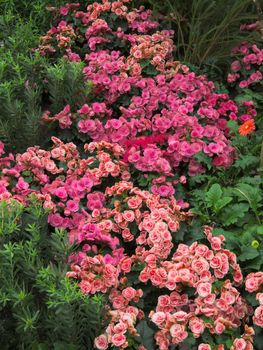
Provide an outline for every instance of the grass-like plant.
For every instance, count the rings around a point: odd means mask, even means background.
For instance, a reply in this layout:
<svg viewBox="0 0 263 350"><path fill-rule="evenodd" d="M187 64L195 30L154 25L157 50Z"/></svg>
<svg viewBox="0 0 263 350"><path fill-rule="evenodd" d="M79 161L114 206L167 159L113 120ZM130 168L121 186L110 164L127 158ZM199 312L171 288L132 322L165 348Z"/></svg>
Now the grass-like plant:
<svg viewBox="0 0 263 350"><path fill-rule="evenodd" d="M156 14L160 13L164 15L170 26L175 32L177 51L177 55L180 60L193 64L199 67L203 65L217 65L222 67L229 59L229 53L232 47L245 38L249 39L248 33L244 34L239 31L240 24L250 22L256 21L258 17L255 4L252 0L193 0L183 1L161 0L146 0L141 3L153 7Z"/></svg>

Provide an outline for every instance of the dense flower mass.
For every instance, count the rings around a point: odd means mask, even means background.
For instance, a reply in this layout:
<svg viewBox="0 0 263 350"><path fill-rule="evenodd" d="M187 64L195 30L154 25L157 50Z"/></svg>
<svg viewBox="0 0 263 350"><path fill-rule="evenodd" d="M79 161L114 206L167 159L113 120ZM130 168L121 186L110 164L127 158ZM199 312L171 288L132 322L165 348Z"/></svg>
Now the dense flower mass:
<svg viewBox="0 0 263 350"><path fill-rule="evenodd" d="M137 327L146 317L159 329L155 334L156 343L161 350L169 349L170 344L180 344L191 335L201 342L198 348L206 350L206 344L202 340L202 336L207 333L220 335L233 329L238 338L233 341L233 349L239 349L239 343L244 343L248 349L252 342L252 331L248 327L245 334L237 332L242 323L246 321L251 314L251 309L240 293L239 288L243 282L242 272L233 253L223 247L225 238L221 236L213 236L210 227L204 227L204 239L202 243L195 242L190 246L178 242L176 235L182 221L188 221L192 214L182 211L173 196L165 198L134 186L132 182L127 164L121 160L124 150L118 145L105 142L91 143L84 146L87 155L83 159L73 143L66 144L53 136L54 145L50 151L45 151L37 147L31 147L25 153L17 155L15 161L11 155L4 157L4 149L2 153L1 199L15 199L26 203L29 194L34 194L50 212L48 218L50 226L68 229L70 241L78 244L79 250L70 257L71 269L66 276L77 281L81 291L85 294L108 293L111 307L107 312L108 323L103 334L96 338L95 344L98 349L106 349L111 345L123 349L127 348L132 338L144 349ZM246 280L246 287L249 292L258 291L263 276L259 273L249 275ZM261 325L261 305L255 311L254 324ZM156 293L148 305L145 297L150 291ZM223 349L223 344L214 343L217 349ZM209 243L205 243L205 236ZM140 303L144 300L145 306Z"/></svg>
<svg viewBox="0 0 263 350"><path fill-rule="evenodd" d="M54 228L64 229L71 245L76 248L69 259L67 276L85 296L105 294L108 302L102 327L103 332L96 337L94 345L98 349L130 349L147 350L147 331L152 337L152 349L169 350L181 345L193 344L197 350L253 350L253 324L263 327L263 272L251 273L244 277L235 254L225 247L225 238L222 234L215 235L210 227L204 226L188 246L183 240L180 228L185 227L185 236L189 234L187 227L192 221L193 213L187 211L188 203L175 199L175 185L187 183L187 177L205 173L207 163L214 171L218 167L229 168L237 156L231 141L232 133L226 122L233 120L237 122L239 134L245 136L254 131L256 111L252 102L244 101L238 106L226 93L217 93L214 83L202 75L197 75L187 67L174 60L173 32L162 28L161 24L154 20L151 12L142 6L138 9L129 9L130 0L114 1L102 0L102 4L95 2L82 11L81 4L66 4L59 8L51 8L56 17L55 24L41 40L38 52L56 58L63 55L65 60L85 63L83 74L86 80L92 82L92 96L75 110L68 104L58 113L45 112L41 118L44 123L56 123L59 127L59 137L51 137L53 144L48 151L37 146L29 147L23 154L5 155L4 145L0 142L0 200L15 200L27 205L29 198L34 196L48 212L48 224ZM254 64L261 64L261 51L243 43L238 50L245 55L243 62L248 69ZM255 297L260 304L255 310L244 297L245 290L249 293L258 293ZM234 61L229 79L233 82L239 79L240 61ZM66 131L72 131L72 142L63 142L69 136L64 137ZM248 84L261 79L260 72L256 72ZM220 204L224 206L224 198Z"/></svg>
<svg viewBox="0 0 263 350"><path fill-rule="evenodd" d="M262 76L261 68L263 60L263 50L259 48L256 44L252 44L244 42L233 50L233 55L240 57L233 61L231 65L231 71L228 76L228 83L237 83L241 89L247 88L259 82L263 79L263 74Z"/></svg>
<svg viewBox="0 0 263 350"><path fill-rule="evenodd" d="M160 24L152 20L151 12L142 7L138 10L128 10L128 1L111 2L104 0L102 4L96 3L89 5L86 12L78 11L77 5L67 7L67 11L59 10L59 21L42 40L39 50L44 55L59 53L64 48L65 58L74 61L84 60L86 66L83 71L87 80L93 83L93 101L82 106L78 111L70 112L68 106L55 117L45 113L44 121L58 120L60 128L76 128L82 139L97 141L117 142L126 149L124 159L141 172L156 172L166 175L188 164L188 174L192 176L205 172L206 167L200 159L200 154L209 157L214 167L230 167L235 157L235 149L231 146L227 121L231 119L245 121L247 115L255 116L255 110L249 106L243 106L243 110L239 110L237 105L225 94L216 93L213 82L207 80L205 76L198 76L187 68L174 60L172 54L174 49L171 31L161 30ZM123 24L117 27L118 20Z"/></svg>

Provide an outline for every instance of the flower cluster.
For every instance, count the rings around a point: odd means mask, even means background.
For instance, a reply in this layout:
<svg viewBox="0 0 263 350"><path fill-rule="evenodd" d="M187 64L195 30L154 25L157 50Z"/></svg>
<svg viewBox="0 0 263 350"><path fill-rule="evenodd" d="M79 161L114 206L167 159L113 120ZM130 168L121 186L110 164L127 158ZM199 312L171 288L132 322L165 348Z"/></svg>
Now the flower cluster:
<svg viewBox="0 0 263 350"><path fill-rule="evenodd" d="M234 60L231 65L231 72L228 76L228 83L237 83L241 89L246 88L262 80L263 76L261 71L261 67L263 60L263 50L259 48L256 44L252 44L245 42L233 49L232 54L240 58Z"/></svg>
<svg viewBox="0 0 263 350"><path fill-rule="evenodd" d="M230 142L230 137L227 121L233 119L244 121L252 106L243 106L245 111L241 112L228 95L216 93L214 84L203 76L198 76L172 58L174 49L171 31L162 30L160 24L152 20L150 11L141 7L137 10L129 10L128 5L129 1L118 1L110 2L106 0L89 5L86 11L78 11L77 5L59 11L62 22L72 26L78 37L64 51L65 57L74 61L82 60L86 63L83 72L87 80L93 83L93 102L82 106L77 112L69 112L68 107L53 117L46 112L42 120L58 120L60 128L76 128L80 135L80 140L97 141L117 142L125 148L125 160L133 165L137 170L145 172L155 172L167 175L183 166L188 164L188 174L192 176L205 172L206 166L200 159L200 154L210 158L213 167L229 167L235 158L235 151ZM60 48L57 37L57 32L62 25L58 24L49 37L49 47L40 46L39 50L44 54L59 52ZM117 26L118 20L123 25Z"/></svg>
<svg viewBox="0 0 263 350"><path fill-rule="evenodd" d="M161 295L158 300L156 311L150 313L150 317L160 330L156 333L155 338L158 345L161 350L167 350L171 344L178 344L184 341L187 337L190 331L195 338L200 338L206 330L213 334L223 334L228 329L240 327L240 320L244 318L248 313L248 308L236 287L242 283L242 274L240 269L236 262L236 256L232 253L222 248L223 237L213 237L209 228L205 227L205 232L211 245L211 249L206 245L194 243L189 247L182 244L179 245L171 260L162 262L158 269L151 261L151 265L146 267L141 273L140 278L144 281L150 278L153 285L163 288L164 287L171 291L170 295ZM221 284L220 280L225 278L229 273L232 268L233 282L227 279ZM185 291L186 287L194 288L193 296L189 297Z"/></svg>
<svg viewBox="0 0 263 350"><path fill-rule="evenodd" d="M166 199L134 186L126 163L120 160L125 152L120 146L103 142L84 145L89 157L82 158L73 143L66 144L53 136L54 147L48 152L36 147L31 147L24 153L16 156L16 162L7 164L2 170L2 184L1 198L13 198L25 202L28 195L34 193L43 202L43 206L50 209L48 220L51 226L68 229L70 241L78 243L80 248L78 252L70 257L72 269L66 274L77 281L83 294L108 293L111 307L106 314L110 321L104 333L96 339L95 343L98 349L106 349L111 344L122 349L127 348L130 338L139 339L137 325L150 311L149 318L159 329L155 336L156 341L160 349L168 349L170 344L178 344L191 334L200 339L206 330L213 334L221 334L228 330L238 328L248 316L250 310L237 289L242 283L242 274L234 254L222 247L224 240L223 236L214 237L207 226L204 230L212 249L205 244L194 243L190 246L182 244L175 245L177 232L181 221L186 220L191 214L182 212L173 195ZM145 288L150 283L151 289L167 291L158 295L156 302L142 310L138 304L144 296ZM136 274L137 285L132 284L131 276ZM189 294L189 287L196 291ZM138 339L138 347L142 345ZM100 190L106 185L105 191ZM204 321L204 316L210 320Z"/></svg>
<svg viewBox="0 0 263 350"><path fill-rule="evenodd" d="M246 281L246 289L249 293L258 292L256 295L256 299L258 300L260 305L256 308L254 313L253 320L254 324L258 326L263 327L263 295L262 291L263 285L263 273L261 272L257 272L255 273L251 273L247 276Z"/></svg>

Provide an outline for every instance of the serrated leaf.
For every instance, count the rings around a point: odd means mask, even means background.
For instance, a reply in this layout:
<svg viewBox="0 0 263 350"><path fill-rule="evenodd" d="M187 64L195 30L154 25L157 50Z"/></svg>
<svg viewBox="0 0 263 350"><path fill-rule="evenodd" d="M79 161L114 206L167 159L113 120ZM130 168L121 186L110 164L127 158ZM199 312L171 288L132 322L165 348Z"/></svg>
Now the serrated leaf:
<svg viewBox="0 0 263 350"><path fill-rule="evenodd" d="M204 151L199 151L201 152L196 153L194 156L195 159L201 163L206 165L209 170L212 168L212 161L211 157L210 157L206 154L202 152Z"/></svg>
<svg viewBox="0 0 263 350"><path fill-rule="evenodd" d="M244 169L253 167L257 165L259 161L258 158L258 157L250 155L244 155L237 159L233 166L236 168L240 168L244 170Z"/></svg>
<svg viewBox="0 0 263 350"><path fill-rule="evenodd" d="M213 234L217 235L215 236L222 234L226 239L226 248L232 250L239 250L240 245L238 239L237 241L236 236L234 233L227 231L224 230L220 228L220 229L215 228L214 230L213 228Z"/></svg>
<svg viewBox="0 0 263 350"><path fill-rule="evenodd" d="M259 202L261 201L261 197L260 192L257 188L245 183L241 183L237 185L233 190L238 197L248 202L251 208L255 211L257 210Z"/></svg>
<svg viewBox="0 0 263 350"><path fill-rule="evenodd" d="M214 207L216 212L220 211L222 209L234 199L231 197L224 197L220 199L216 202Z"/></svg>
<svg viewBox="0 0 263 350"><path fill-rule="evenodd" d="M258 257L255 258L250 261L246 261L245 267L243 267L243 271L249 271L247 272L256 271L261 271L262 269L263 261L262 256L262 252L261 252Z"/></svg>
<svg viewBox="0 0 263 350"><path fill-rule="evenodd" d="M220 219L222 223L222 225L227 226L228 226L235 223L241 218L243 217L248 210L249 209L249 205L245 203L238 203L234 204L225 208L224 209L221 214L220 217Z"/></svg>
<svg viewBox="0 0 263 350"><path fill-rule="evenodd" d="M258 250L252 247L245 247L245 248L241 255L237 257L239 261L244 261L251 260L259 256L259 254Z"/></svg>
<svg viewBox="0 0 263 350"><path fill-rule="evenodd" d="M209 190L206 194L205 198L206 198L207 205L210 207L215 207L216 203L220 200L221 197L223 192L222 191L221 186L218 184L213 184Z"/></svg>

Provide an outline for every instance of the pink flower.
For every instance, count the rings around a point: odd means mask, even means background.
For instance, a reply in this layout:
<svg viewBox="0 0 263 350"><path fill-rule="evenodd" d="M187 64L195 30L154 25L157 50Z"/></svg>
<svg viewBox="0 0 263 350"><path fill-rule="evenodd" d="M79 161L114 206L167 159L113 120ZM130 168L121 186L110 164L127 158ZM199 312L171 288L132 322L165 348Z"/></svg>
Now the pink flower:
<svg viewBox="0 0 263 350"><path fill-rule="evenodd" d="M119 347L125 344L126 340L125 336L121 333L117 334L114 334L112 337L111 341L113 345Z"/></svg>
<svg viewBox="0 0 263 350"><path fill-rule="evenodd" d="M95 341L94 343L95 347L100 350L106 350L108 347L108 343L107 336L105 335L101 335L96 338L95 337Z"/></svg>
<svg viewBox="0 0 263 350"><path fill-rule="evenodd" d="M79 206L78 202L77 202L73 200L70 200L66 203L68 204L66 205L68 210L71 212L77 212L79 208Z"/></svg>
<svg viewBox="0 0 263 350"><path fill-rule="evenodd" d="M247 343L246 342L244 339L240 338L239 339L235 339L233 343L234 349L235 350L245 350L246 348Z"/></svg>
<svg viewBox="0 0 263 350"><path fill-rule="evenodd" d="M183 325L177 324L173 324L170 329L170 333L172 337L177 338L179 342L183 341L187 336L187 332L185 332L185 329Z"/></svg>
<svg viewBox="0 0 263 350"><path fill-rule="evenodd" d="M197 285L197 293L198 293L200 297L204 298L211 294L212 286L210 283L206 282L202 282Z"/></svg>
<svg viewBox="0 0 263 350"><path fill-rule="evenodd" d="M128 257L124 258L123 258L120 263L120 269L126 273L130 272L132 263L132 259Z"/></svg>
<svg viewBox="0 0 263 350"><path fill-rule="evenodd" d="M158 326L160 326L165 322L166 318L166 314L163 312L157 312L153 314L151 318L152 322L156 324Z"/></svg>
<svg viewBox="0 0 263 350"><path fill-rule="evenodd" d="M211 346L209 344L205 344L203 343L198 346L198 350L211 350Z"/></svg>
<svg viewBox="0 0 263 350"><path fill-rule="evenodd" d="M134 212L131 210L125 210L123 213L123 217L126 221L131 222L133 222L135 218Z"/></svg>
<svg viewBox="0 0 263 350"><path fill-rule="evenodd" d="M205 324L203 320L197 317L193 317L195 318L190 319L189 323L189 327L193 333L195 337L198 337L204 332L205 328Z"/></svg>
<svg viewBox="0 0 263 350"><path fill-rule="evenodd" d="M248 82L246 80L242 80L239 84L240 89L241 88L245 88L248 87Z"/></svg>
<svg viewBox="0 0 263 350"><path fill-rule="evenodd" d="M261 304L260 306L256 308L253 318L253 323L258 326L263 328L263 307Z"/></svg>
<svg viewBox="0 0 263 350"><path fill-rule="evenodd" d="M66 7L60 7L59 11L61 15L66 16L68 13L68 8Z"/></svg>
<svg viewBox="0 0 263 350"><path fill-rule="evenodd" d="M49 214L48 219L48 221L53 227L57 227L62 228L64 223L64 221L63 217L62 217L58 214Z"/></svg>
<svg viewBox="0 0 263 350"><path fill-rule="evenodd" d="M29 186L29 185L27 182L26 183L22 177L19 177L18 181L16 185L16 188L21 191L25 191L28 190Z"/></svg>
<svg viewBox="0 0 263 350"><path fill-rule="evenodd" d="M122 294L126 299L130 301L131 300L136 296L136 291L135 289L131 287L129 287L125 288L122 292Z"/></svg>
<svg viewBox="0 0 263 350"><path fill-rule="evenodd" d="M233 72L237 72L241 70L241 66L240 61L236 60L232 62L231 65L231 69Z"/></svg>

